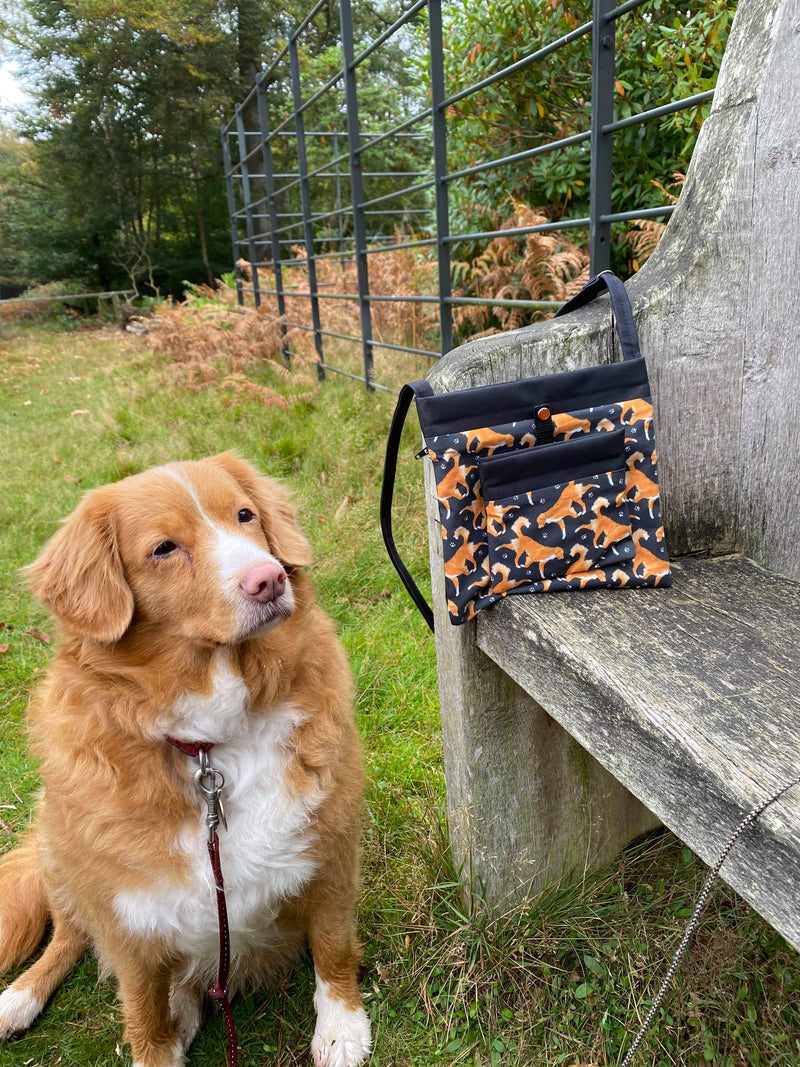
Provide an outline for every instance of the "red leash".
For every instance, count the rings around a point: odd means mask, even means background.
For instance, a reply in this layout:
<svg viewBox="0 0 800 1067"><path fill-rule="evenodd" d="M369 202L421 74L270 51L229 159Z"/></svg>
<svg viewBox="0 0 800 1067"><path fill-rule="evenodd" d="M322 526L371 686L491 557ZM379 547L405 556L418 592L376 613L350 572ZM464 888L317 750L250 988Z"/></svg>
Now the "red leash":
<svg viewBox="0 0 800 1067"><path fill-rule="evenodd" d="M220 940L219 961L217 979L208 991L209 998L217 1002L223 1014L227 1034L228 1050L227 1067L238 1067L238 1052L235 1025L228 997L228 981L230 965L230 940L224 883L221 868L217 828L221 818L224 826L225 819L220 796L225 777L208 763L208 752L213 747L213 743L187 743L168 737L168 742L186 755L198 759L200 765L194 776L196 787L208 806L206 821L209 832L207 845L216 891Z"/></svg>

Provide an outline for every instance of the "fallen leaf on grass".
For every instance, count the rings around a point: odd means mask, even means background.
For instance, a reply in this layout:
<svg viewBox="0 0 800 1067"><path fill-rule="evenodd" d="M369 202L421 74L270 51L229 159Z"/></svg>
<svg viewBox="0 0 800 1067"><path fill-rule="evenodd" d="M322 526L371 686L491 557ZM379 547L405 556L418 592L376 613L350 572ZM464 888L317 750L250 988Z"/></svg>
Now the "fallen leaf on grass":
<svg viewBox="0 0 800 1067"><path fill-rule="evenodd" d="M10 645L8 644L0 644L0 655L9 651Z"/></svg>
<svg viewBox="0 0 800 1067"><path fill-rule="evenodd" d="M76 409L71 412L71 416L81 416L90 414L90 409Z"/></svg>
<svg viewBox="0 0 800 1067"><path fill-rule="evenodd" d="M27 635L32 637L48 645L51 643L51 639L50 635L36 628L32 628L31 630L27 631Z"/></svg>
<svg viewBox="0 0 800 1067"><path fill-rule="evenodd" d="M53 459L54 463L63 464L64 460L60 457L54 454Z"/></svg>
<svg viewBox="0 0 800 1067"><path fill-rule="evenodd" d="M351 507L357 502L358 498L352 496L348 494L346 494L335 511L334 515L334 519L338 519Z"/></svg>

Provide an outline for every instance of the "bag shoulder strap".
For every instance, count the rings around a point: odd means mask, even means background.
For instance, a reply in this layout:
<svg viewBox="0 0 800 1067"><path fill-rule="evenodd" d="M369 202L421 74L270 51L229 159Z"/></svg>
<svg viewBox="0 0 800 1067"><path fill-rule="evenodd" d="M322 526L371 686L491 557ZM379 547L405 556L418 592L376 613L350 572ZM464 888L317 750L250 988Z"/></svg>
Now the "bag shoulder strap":
<svg viewBox="0 0 800 1067"><path fill-rule="evenodd" d="M433 390L427 381L421 380L404 385L400 392L388 435L380 500L380 517L382 533L389 557L406 589L431 630L434 630L433 610L417 586L399 555L393 536L392 523L392 505L399 447L406 415L414 397L433 396Z"/></svg>
<svg viewBox="0 0 800 1067"><path fill-rule="evenodd" d="M591 302L605 289L609 291L616 326L620 341L624 360L641 358L641 353L637 333L632 314L630 302L625 286L619 278L610 271L604 271L588 282L583 289L570 299L555 313L554 317L561 317Z"/></svg>

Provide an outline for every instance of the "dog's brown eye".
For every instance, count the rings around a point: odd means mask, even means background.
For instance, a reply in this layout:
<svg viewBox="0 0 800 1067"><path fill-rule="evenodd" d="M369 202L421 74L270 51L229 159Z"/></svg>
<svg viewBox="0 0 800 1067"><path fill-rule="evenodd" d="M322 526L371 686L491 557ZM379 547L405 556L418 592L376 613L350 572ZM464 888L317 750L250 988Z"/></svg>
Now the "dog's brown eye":
<svg viewBox="0 0 800 1067"><path fill-rule="evenodd" d="M169 541L164 541L155 547L152 554L157 557L165 557L170 555L177 549L177 545L173 542Z"/></svg>
<svg viewBox="0 0 800 1067"><path fill-rule="evenodd" d="M252 521L255 517L254 513L249 508L243 508L239 510L237 518L240 524L248 523Z"/></svg>

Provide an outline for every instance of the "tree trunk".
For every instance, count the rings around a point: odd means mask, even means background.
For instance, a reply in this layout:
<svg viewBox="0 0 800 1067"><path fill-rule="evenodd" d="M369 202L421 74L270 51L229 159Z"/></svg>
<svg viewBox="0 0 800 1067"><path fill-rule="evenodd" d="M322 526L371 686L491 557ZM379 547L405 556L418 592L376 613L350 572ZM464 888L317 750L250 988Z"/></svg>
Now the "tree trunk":
<svg viewBox="0 0 800 1067"><path fill-rule="evenodd" d="M202 261L205 267L208 285L213 288L214 284L214 280L208 254L206 227L202 197L202 183L195 168L193 175L193 181L195 189L196 209L197 214L198 232Z"/></svg>

